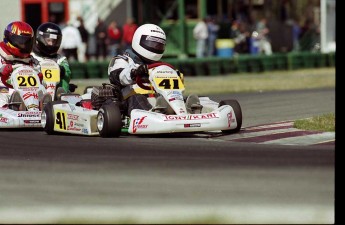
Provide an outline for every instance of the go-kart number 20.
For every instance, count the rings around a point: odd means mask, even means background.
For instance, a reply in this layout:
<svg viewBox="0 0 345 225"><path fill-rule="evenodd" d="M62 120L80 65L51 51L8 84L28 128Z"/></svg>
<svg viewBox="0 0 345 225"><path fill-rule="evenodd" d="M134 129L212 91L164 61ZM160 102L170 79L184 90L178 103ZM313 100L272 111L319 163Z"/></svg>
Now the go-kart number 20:
<svg viewBox="0 0 345 225"><path fill-rule="evenodd" d="M184 87L184 86L181 80L176 78L155 78L155 82L157 83L160 88L165 89L183 89Z"/></svg>
<svg viewBox="0 0 345 225"><path fill-rule="evenodd" d="M65 130L67 129L66 124L66 113L62 111L56 111L55 116L55 129L60 130Z"/></svg>
<svg viewBox="0 0 345 225"><path fill-rule="evenodd" d="M35 77L31 76L18 76L17 79L18 82L20 87L36 87L38 84L37 79L36 81Z"/></svg>

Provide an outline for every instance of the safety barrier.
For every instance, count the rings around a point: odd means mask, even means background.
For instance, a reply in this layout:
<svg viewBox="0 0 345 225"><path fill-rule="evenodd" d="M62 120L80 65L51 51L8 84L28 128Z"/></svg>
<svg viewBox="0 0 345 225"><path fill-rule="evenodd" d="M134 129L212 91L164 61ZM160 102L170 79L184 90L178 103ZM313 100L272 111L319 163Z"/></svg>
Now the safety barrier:
<svg viewBox="0 0 345 225"><path fill-rule="evenodd" d="M291 70L309 68L332 67L336 67L335 56L335 52L329 53L297 52L292 52L290 53L278 53L267 56L268 55L248 55L250 54L237 55L230 58L222 57L192 58L181 59L173 58L163 58L163 61L171 64L182 72L183 72L185 76L194 76L217 75L239 73L258 73L277 70ZM107 73L109 62L106 61L102 62L93 61L85 63L71 62L70 65L72 73L72 79L81 79L104 78L108 77Z"/></svg>

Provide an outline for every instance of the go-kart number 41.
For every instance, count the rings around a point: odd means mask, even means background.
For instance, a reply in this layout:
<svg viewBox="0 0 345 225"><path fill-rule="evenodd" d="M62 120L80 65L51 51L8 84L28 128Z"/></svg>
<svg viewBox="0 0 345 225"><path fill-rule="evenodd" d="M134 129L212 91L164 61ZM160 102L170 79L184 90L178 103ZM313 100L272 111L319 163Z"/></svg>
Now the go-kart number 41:
<svg viewBox="0 0 345 225"><path fill-rule="evenodd" d="M60 130L65 130L67 129L66 124L66 113L62 111L56 111L55 116L56 114L55 118L56 116L55 123L55 129ZM73 123L72 120L71 122Z"/></svg>
<svg viewBox="0 0 345 225"><path fill-rule="evenodd" d="M154 79L155 83L159 84L157 85L162 89L173 89L177 90L185 88L184 87L184 86L181 80L182 79L165 78L160 78L158 77Z"/></svg>

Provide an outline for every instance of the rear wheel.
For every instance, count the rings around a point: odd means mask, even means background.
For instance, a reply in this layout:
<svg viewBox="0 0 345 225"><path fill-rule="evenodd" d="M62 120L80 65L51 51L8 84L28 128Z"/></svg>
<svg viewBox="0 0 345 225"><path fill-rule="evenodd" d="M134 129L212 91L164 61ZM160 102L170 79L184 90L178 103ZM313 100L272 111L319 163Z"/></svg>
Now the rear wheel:
<svg viewBox="0 0 345 225"><path fill-rule="evenodd" d="M40 108L41 110L44 109L44 108L47 103L52 101L52 98L50 94L49 93L45 93L47 94L44 94L40 102Z"/></svg>
<svg viewBox="0 0 345 225"><path fill-rule="evenodd" d="M227 130L222 130L223 133L232 134L232 133L236 133L241 129L242 123L242 112L241 107L238 101L236 100L223 100L219 102L219 107L224 105L228 105L232 107L235 114L236 122L237 120L237 125L235 129Z"/></svg>
<svg viewBox="0 0 345 225"><path fill-rule="evenodd" d="M15 93L14 91L10 97L9 104L9 108L15 111L26 111L26 107L19 93L20 92L15 91Z"/></svg>
<svg viewBox="0 0 345 225"><path fill-rule="evenodd" d="M45 105L42 111L41 116L41 124L45 132L50 135L55 133L54 130L55 118L53 106L56 104L60 104L67 103L67 101L51 101L46 104Z"/></svg>
<svg viewBox="0 0 345 225"><path fill-rule="evenodd" d="M93 86L88 86L86 87L85 88L83 93L85 94L88 93L91 93L93 88Z"/></svg>
<svg viewBox="0 0 345 225"><path fill-rule="evenodd" d="M97 126L100 136L105 138L112 137L117 137L121 134L122 122L121 114L119 106L117 103L112 102L107 104L103 104L99 110L97 117Z"/></svg>
<svg viewBox="0 0 345 225"><path fill-rule="evenodd" d="M55 99L53 100L61 100L61 95L68 93L61 87L58 87L55 93Z"/></svg>

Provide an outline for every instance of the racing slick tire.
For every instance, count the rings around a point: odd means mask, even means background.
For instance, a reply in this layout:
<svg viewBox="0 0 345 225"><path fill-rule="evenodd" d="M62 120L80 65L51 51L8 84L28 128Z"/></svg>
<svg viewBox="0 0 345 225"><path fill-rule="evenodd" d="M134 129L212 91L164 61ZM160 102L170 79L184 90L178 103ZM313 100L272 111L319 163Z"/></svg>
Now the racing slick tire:
<svg viewBox="0 0 345 225"><path fill-rule="evenodd" d="M58 104L69 103L66 101L51 101L46 104L45 105L42 111L41 116L41 124L43 128L43 129L47 134L51 135L55 133L54 130L55 117L54 112L53 105Z"/></svg>
<svg viewBox="0 0 345 225"><path fill-rule="evenodd" d="M55 99L53 100L61 100L61 95L68 93L61 87L58 87L55 93Z"/></svg>
<svg viewBox="0 0 345 225"><path fill-rule="evenodd" d="M89 93L90 92L91 94L93 87L94 86L86 86L83 92L83 94Z"/></svg>
<svg viewBox="0 0 345 225"><path fill-rule="evenodd" d="M101 137L106 138L112 137L116 137L120 136L121 132L122 125L121 112L118 103L112 102L111 103L107 103L102 105L97 115L97 128Z"/></svg>
<svg viewBox="0 0 345 225"><path fill-rule="evenodd" d="M15 111L26 111L26 107L19 93L20 92L15 91L15 93L14 91L10 97L9 102L9 109L11 109Z"/></svg>
<svg viewBox="0 0 345 225"><path fill-rule="evenodd" d="M40 101L40 109L43 110L45 105L49 102L53 101L52 100L52 98L50 94L48 93L46 93L46 95L45 93Z"/></svg>
<svg viewBox="0 0 345 225"><path fill-rule="evenodd" d="M219 107L224 105L228 105L232 107L234 111L236 120L237 121L237 125L235 129L227 130L222 130L223 133L230 134L236 133L241 129L242 123L242 112L241 107L238 101L233 99L231 100L223 100L219 102Z"/></svg>

